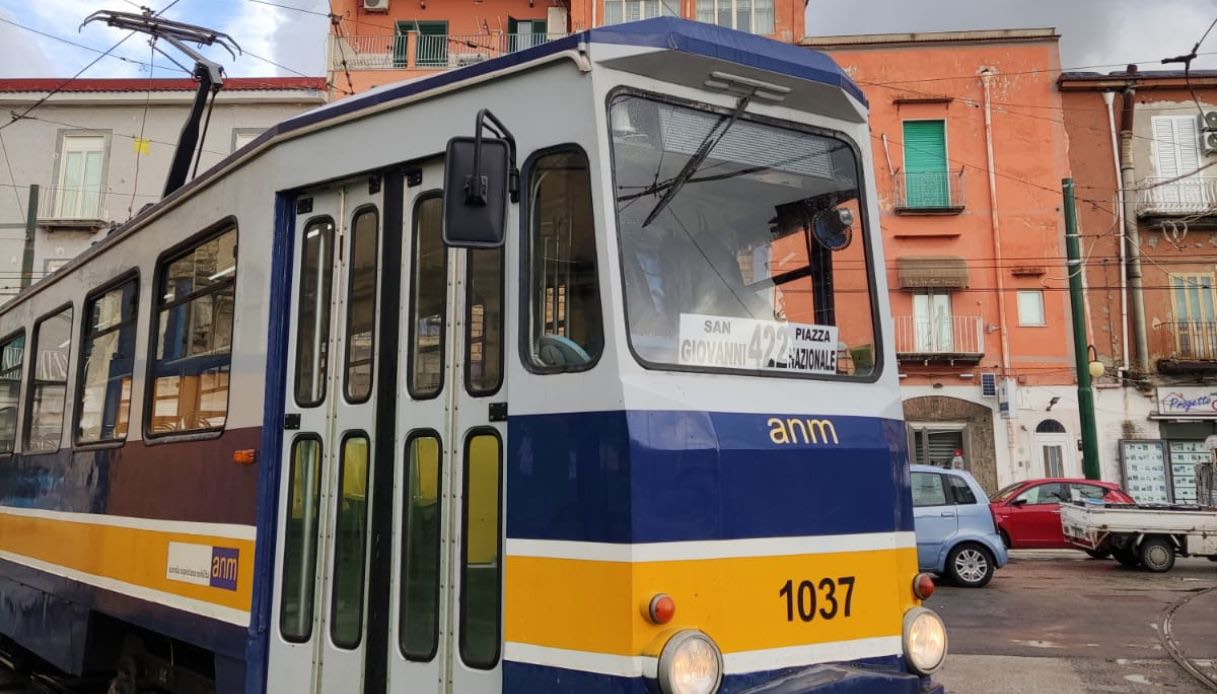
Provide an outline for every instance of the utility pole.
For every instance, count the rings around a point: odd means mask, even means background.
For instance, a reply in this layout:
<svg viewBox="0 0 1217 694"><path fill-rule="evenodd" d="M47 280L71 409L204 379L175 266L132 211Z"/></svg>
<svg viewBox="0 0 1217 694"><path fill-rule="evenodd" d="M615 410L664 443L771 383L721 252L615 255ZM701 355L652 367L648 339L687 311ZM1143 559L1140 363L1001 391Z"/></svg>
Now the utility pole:
<svg viewBox="0 0 1217 694"><path fill-rule="evenodd" d="M1086 320L1082 273L1084 269L1081 253L1080 235L1077 227L1075 197L1075 185L1072 178L1065 178L1063 182L1064 212L1066 219L1066 239L1073 334L1077 379L1078 400L1083 448L1083 468L1086 479L1101 480L1101 467L1099 458L1097 430L1089 361L1089 345L1087 341Z"/></svg>
<svg viewBox="0 0 1217 694"><path fill-rule="evenodd" d="M31 284L33 272L37 223L37 216L39 201L39 184L30 184L25 232L20 285L21 289L25 289Z"/></svg>

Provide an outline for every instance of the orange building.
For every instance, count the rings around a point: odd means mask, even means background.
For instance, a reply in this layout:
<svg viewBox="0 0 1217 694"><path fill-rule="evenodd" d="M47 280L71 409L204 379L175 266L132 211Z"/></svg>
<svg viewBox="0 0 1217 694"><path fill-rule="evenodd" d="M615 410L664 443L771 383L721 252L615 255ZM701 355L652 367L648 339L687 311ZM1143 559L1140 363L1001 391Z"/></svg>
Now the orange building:
<svg viewBox="0 0 1217 694"><path fill-rule="evenodd" d="M1098 384L1097 413L1105 478L1121 480L1138 501L1194 501L1194 463L1208 458L1204 440L1217 432L1217 252L1217 169L1210 168L1217 160L1217 72L1192 72L1189 83L1181 72L1133 72L1110 73L1065 73L1058 79L1070 141L1070 164L1083 202L1078 208L1087 254L1086 274L1092 342L1109 375ZM1141 274L1141 290L1134 285L1136 274Z"/></svg>
<svg viewBox="0 0 1217 694"><path fill-rule="evenodd" d="M664 15L685 17L773 37L784 42L797 42L804 37L805 2L798 0L332 0L332 12L341 19L330 28L328 76L338 96L409 78L418 77L519 51L561 36L599 26Z"/></svg>
<svg viewBox="0 0 1217 694"><path fill-rule="evenodd" d="M1070 329L1060 184L1068 171L1068 146L1055 81L1059 68L1058 35L1049 29L812 37L800 43L830 53L865 90L870 102L874 158L898 358L914 461L947 464L962 449L965 465L989 491L1013 481L1040 476L1082 475L1077 443L1079 431Z"/></svg>

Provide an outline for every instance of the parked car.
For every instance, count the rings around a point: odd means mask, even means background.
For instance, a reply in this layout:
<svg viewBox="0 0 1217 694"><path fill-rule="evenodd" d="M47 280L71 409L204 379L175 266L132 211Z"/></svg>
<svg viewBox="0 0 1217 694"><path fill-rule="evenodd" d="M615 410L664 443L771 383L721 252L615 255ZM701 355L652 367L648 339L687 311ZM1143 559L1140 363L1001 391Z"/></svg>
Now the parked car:
<svg viewBox="0 0 1217 694"><path fill-rule="evenodd" d="M1014 483L1002 489L989 499L1003 542L1007 548L1077 548L1066 541L1062 528L1059 504L1070 501L1090 499L1116 503L1135 503L1133 499L1115 483L1084 479L1044 478ZM1086 550L1094 558L1105 558L1108 554L1106 550Z"/></svg>
<svg viewBox="0 0 1217 694"><path fill-rule="evenodd" d="M1007 564L1007 552L997 532L996 522L982 488L966 471L945 469L927 465L912 465L912 490L917 548L921 570L937 574L963 587L982 587L988 584L997 569Z"/></svg>

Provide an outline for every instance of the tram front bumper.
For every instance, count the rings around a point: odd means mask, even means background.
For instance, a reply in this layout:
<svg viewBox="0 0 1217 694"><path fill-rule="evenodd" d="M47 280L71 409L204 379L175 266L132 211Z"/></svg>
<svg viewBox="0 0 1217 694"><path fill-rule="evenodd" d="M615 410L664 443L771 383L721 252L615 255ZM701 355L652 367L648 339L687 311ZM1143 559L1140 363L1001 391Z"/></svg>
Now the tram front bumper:
<svg viewBox="0 0 1217 694"><path fill-rule="evenodd" d="M944 694L943 686L934 682L930 677L863 664L842 664L819 665L788 671L763 683L741 690L740 694L868 694L872 693L895 694Z"/></svg>

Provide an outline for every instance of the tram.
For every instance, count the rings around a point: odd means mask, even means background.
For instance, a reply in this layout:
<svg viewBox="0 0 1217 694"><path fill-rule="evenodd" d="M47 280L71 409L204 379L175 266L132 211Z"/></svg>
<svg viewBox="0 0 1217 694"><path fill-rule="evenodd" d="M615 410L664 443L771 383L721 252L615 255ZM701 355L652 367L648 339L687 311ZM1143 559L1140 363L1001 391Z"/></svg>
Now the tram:
<svg viewBox="0 0 1217 694"><path fill-rule="evenodd" d="M108 671L110 692L416 693L929 691L947 648L942 620L920 604L933 587L917 570L907 459L863 93L826 55L746 34L668 17L595 29L433 77L375 89L282 122L0 309L0 631L8 642L74 675Z"/></svg>

